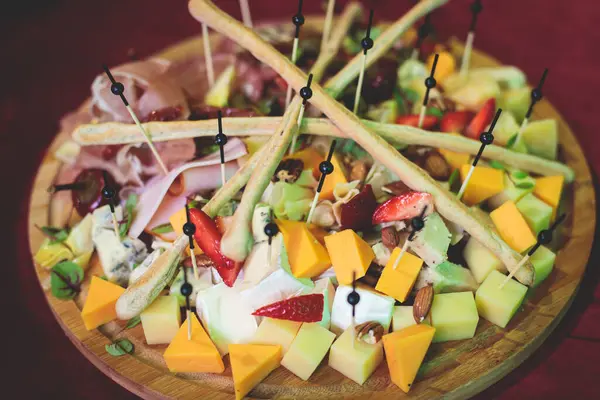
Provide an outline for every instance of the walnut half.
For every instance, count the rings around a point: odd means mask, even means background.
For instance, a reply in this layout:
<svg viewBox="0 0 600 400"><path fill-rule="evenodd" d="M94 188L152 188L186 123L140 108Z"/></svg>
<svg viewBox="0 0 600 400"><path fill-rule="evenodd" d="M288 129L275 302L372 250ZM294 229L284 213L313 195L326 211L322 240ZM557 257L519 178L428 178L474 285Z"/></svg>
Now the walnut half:
<svg viewBox="0 0 600 400"><path fill-rule="evenodd" d="M296 182L303 170L304 164L302 160L298 159L286 159L281 161L276 170L272 178L272 182L284 181L282 182L292 183Z"/></svg>

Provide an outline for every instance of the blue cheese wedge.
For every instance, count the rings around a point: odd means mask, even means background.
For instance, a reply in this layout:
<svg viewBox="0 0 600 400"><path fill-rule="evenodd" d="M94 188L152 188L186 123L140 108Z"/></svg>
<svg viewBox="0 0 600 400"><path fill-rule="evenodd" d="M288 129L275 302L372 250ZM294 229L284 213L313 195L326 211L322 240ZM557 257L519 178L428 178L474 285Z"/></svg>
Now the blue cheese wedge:
<svg viewBox="0 0 600 400"><path fill-rule="evenodd" d="M164 250L163 247L155 250L146 257L141 264L134 268L129 277L129 286L136 282L149 268L161 254Z"/></svg>
<svg viewBox="0 0 600 400"><path fill-rule="evenodd" d="M357 287L356 290L360 296L360 300L356 307L355 320L356 324L372 321L378 322L383 326L386 333L388 332L392 317L395 300L391 297L380 294L366 288ZM352 290L352 286L339 286L336 290L332 309L330 330L338 335L344 332L352 323L352 306L348 303L347 299Z"/></svg>
<svg viewBox="0 0 600 400"><path fill-rule="evenodd" d="M252 224L252 229L254 241L256 243L264 242L268 240L268 236L264 233L265 226L271 221L272 217L272 210L270 205L263 203L258 203L255 208L253 213Z"/></svg>

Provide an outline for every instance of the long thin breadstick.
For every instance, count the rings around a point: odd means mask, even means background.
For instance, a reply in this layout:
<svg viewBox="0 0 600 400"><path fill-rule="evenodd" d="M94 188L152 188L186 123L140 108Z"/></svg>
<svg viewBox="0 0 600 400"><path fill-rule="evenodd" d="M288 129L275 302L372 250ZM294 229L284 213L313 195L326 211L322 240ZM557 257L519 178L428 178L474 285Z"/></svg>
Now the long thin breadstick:
<svg viewBox="0 0 600 400"><path fill-rule="evenodd" d="M480 147L480 142L466 137L427 131L404 125L379 123L367 120L360 120L364 125L393 145L413 145L426 146L476 155ZM500 146L487 145L484 158L500 161L515 168L545 176L563 175L567 182L572 182L575 176L574 171L565 164L528 154L515 152ZM139 134L136 125L111 122L101 124L79 125L71 135L81 145L97 145L143 143L144 139ZM214 120L203 120L201 121L184 121L152 122L143 124L154 142L206 136L214 136ZM222 122L229 136L262 136L271 135L280 122L281 117L242 117L238 118L228 118ZM340 130L328 119L316 118L304 118L299 133L347 138L347 134Z"/></svg>
<svg viewBox="0 0 600 400"><path fill-rule="evenodd" d="M498 235L480 222L465 205L455 199L453 194L441 187L424 171L401 155L383 139L366 128L357 117L330 96L318 83L314 83L311 103L327 115L338 128L346 133L367 151L373 155L412 189L427 192L433 196L435 205L439 213L447 219L460 225L472 236L496 255L511 272L515 268L521 259L520 255L509 247ZM247 29L217 8L209 0L190 0L189 7L192 16L198 20L207 24L251 52L256 58L270 66L298 91L304 84L307 78L305 74L252 31ZM530 286L534 280L534 271L531 263L527 263L515 274L518 281ZM418 5L444 4L442 0L425 0Z"/></svg>

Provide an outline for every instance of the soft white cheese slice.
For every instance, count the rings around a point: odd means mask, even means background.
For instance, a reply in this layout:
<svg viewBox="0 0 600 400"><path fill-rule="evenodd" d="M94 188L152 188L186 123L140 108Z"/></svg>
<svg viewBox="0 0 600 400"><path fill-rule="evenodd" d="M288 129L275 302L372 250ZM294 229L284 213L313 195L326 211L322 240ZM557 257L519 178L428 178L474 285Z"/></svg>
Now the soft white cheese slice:
<svg viewBox="0 0 600 400"><path fill-rule="evenodd" d="M357 287L356 290L360 296L360 302L356 305L355 320L357 325L365 322L374 321L379 322L387 332L391 322L395 300L391 297L379 294L371 290L365 288ZM339 286L336 291L331 316L331 323L330 330L338 335L347 329L352 324L352 307L347 300L348 295L352 290L352 286Z"/></svg>
<svg viewBox="0 0 600 400"><path fill-rule="evenodd" d="M256 243L253 247L249 255L246 259L243 268L243 279L236 281L235 286L241 290L257 285L266 277L279 268L280 264L280 257L282 245L282 236L279 234L273 238L271 246L271 256L270 260L267 259L269 255L269 246L267 241Z"/></svg>
<svg viewBox="0 0 600 400"><path fill-rule="evenodd" d="M197 313L213 342L214 342L222 356L228 354L228 345L231 343L248 343L253 337L258 327L257 318L251 315L253 311L239 293L236 289L228 287L223 282L208 289L199 292L196 299L196 305Z"/></svg>
<svg viewBox="0 0 600 400"><path fill-rule="evenodd" d="M245 304L253 311L264 306L286 299L302 292L305 288L305 286L282 269L278 269L263 280L257 285L251 288L241 291L240 294Z"/></svg>

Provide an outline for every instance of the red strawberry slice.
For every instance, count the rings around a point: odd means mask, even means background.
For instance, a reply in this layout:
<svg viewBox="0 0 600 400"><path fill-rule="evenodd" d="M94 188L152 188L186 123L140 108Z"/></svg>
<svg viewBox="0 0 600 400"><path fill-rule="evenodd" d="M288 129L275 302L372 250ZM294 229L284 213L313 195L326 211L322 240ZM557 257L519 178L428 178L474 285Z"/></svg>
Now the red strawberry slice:
<svg viewBox="0 0 600 400"><path fill-rule="evenodd" d="M257 309L253 314L255 316L260 316L299 322L318 322L322 320L324 305L324 298L323 294L309 294L295 297L277 302Z"/></svg>
<svg viewBox="0 0 600 400"><path fill-rule="evenodd" d="M487 100L479 111L469 124L465 132L465 136L478 140L481 134L484 130L491 122L494 116L496 107L495 101L494 97Z"/></svg>
<svg viewBox="0 0 600 400"><path fill-rule="evenodd" d="M373 213L377 206L377 202L374 194L371 185L365 185L361 191L346 203L340 206L340 219L341 229L351 229L360 230L370 228L369 218Z"/></svg>
<svg viewBox="0 0 600 400"><path fill-rule="evenodd" d="M473 117L473 113L469 111L457 111L453 112L447 112L441 120L440 125L440 131L444 132L448 132L463 133L465 129Z"/></svg>
<svg viewBox="0 0 600 400"><path fill-rule="evenodd" d="M402 125L406 125L416 127L418 127L419 115L405 115L397 117L396 124ZM427 130L432 128L437 125L439 119L435 116L431 115L426 115L423 120L422 130L423 129Z"/></svg>
<svg viewBox="0 0 600 400"><path fill-rule="evenodd" d="M195 241L202 250L213 262L217 271L226 285L232 287L243 265L243 262L236 262L223 255L220 249L220 245L222 236L218 229L216 224L209 216L199 209L190 208L190 221L195 225L196 229L194 236Z"/></svg>
<svg viewBox="0 0 600 400"><path fill-rule="evenodd" d="M372 224L375 225L387 222L399 221L415 217L421 215L425 206L427 206L426 215L429 215L433 210L433 199L431 194L420 192L410 191L392 198L380 205L373 214L372 219Z"/></svg>

